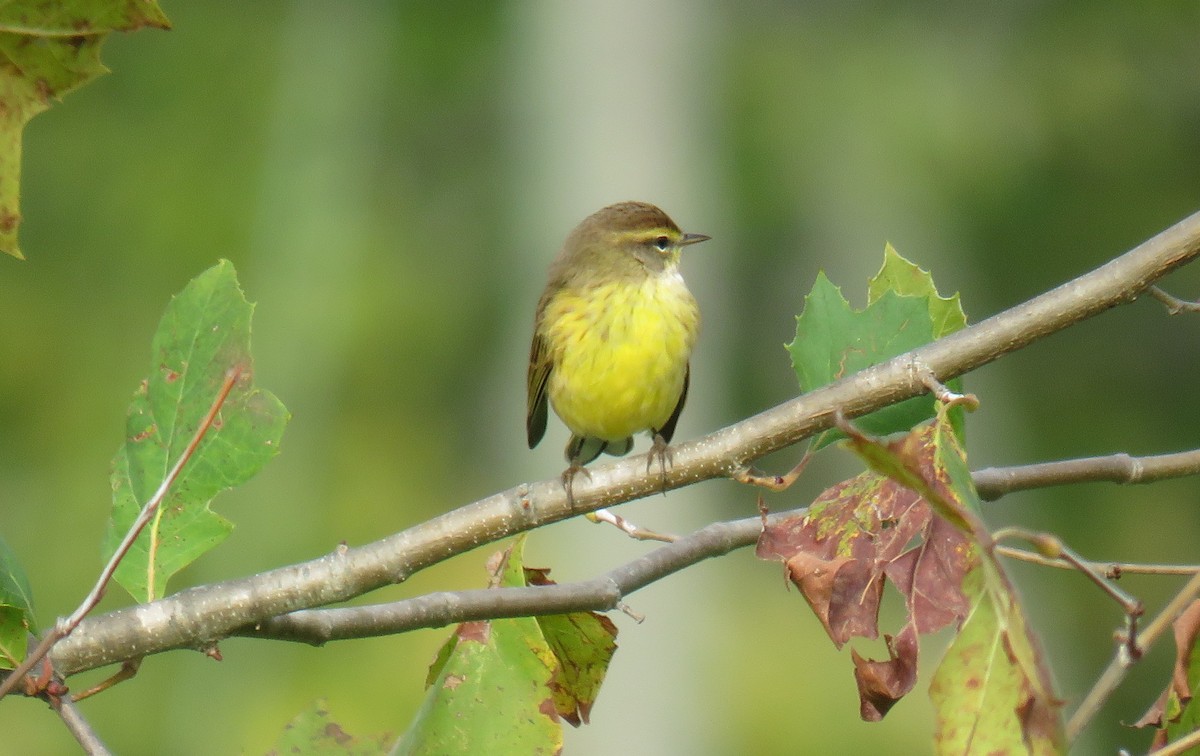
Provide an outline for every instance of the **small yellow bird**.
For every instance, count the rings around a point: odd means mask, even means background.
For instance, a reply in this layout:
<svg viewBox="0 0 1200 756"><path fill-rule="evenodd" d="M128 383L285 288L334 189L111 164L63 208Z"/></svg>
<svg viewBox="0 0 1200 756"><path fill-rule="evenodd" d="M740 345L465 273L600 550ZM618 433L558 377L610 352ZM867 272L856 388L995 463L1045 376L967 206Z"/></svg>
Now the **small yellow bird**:
<svg viewBox="0 0 1200 756"><path fill-rule="evenodd" d="M690 374L689 358L700 327L700 312L678 269L682 247L710 239L706 234L685 234L659 207L643 202L626 202L606 207L585 219L571 232L549 270L548 282L537 306L527 379L527 438L531 450L543 438L547 421L547 400L572 434L564 455L570 465L562 477L569 499L573 499L571 481L583 466L603 453L621 456L631 449L635 432L649 431L654 439L650 460L657 454L664 476L669 444L686 399Z"/></svg>

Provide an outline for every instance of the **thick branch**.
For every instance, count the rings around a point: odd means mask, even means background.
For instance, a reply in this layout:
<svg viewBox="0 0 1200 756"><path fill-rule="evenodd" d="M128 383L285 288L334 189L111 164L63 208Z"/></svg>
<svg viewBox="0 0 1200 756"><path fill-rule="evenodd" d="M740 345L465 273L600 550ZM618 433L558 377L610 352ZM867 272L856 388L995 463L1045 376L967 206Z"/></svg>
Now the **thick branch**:
<svg viewBox="0 0 1200 756"><path fill-rule="evenodd" d="M569 506L559 478L517 486L365 546L340 550L319 559L223 583L194 588L152 603L86 620L51 653L57 668L67 675L127 658L182 647L196 647L277 615L341 601L399 581L430 565L489 542L582 513L659 492L663 483L657 471L647 475L645 460L640 456L593 468L574 482L575 507ZM944 382L1117 305L1134 300L1152 283L1200 254L1200 212L1105 265L1036 298L924 347L863 371L709 435L673 447L673 467L665 474L668 489L732 473L744 464L829 428L835 409L852 418L924 392L923 369Z"/></svg>

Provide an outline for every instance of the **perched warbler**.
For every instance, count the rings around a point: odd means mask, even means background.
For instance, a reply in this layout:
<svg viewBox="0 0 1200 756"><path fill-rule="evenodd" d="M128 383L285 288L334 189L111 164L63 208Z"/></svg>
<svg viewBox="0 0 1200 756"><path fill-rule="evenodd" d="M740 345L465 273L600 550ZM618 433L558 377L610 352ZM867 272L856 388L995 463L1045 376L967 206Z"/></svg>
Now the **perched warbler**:
<svg viewBox="0 0 1200 756"><path fill-rule="evenodd" d="M684 233L659 207L643 202L626 202L606 207L582 221L569 235L549 269L548 282L537 305L527 380L527 436L530 449L537 445L546 431L547 401L572 434L564 453L570 467L561 475L569 499L573 499L571 483L575 475L600 454L624 455L632 448L634 433L648 430L654 439L648 466L656 454L665 476L668 447L687 396L690 373L689 358L701 324L698 307L678 270L682 247L710 239L708 235Z"/></svg>

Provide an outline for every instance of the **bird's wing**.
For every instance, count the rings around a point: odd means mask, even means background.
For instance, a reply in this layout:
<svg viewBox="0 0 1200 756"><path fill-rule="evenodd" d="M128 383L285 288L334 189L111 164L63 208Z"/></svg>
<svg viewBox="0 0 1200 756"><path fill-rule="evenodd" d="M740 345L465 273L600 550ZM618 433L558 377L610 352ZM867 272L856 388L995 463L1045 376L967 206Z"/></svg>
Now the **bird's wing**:
<svg viewBox="0 0 1200 756"><path fill-rule="evenodd" d="M657 435L661 436L664 442L670 442L675 430L676 425L678 421L687 398L688 391L690 380L690 362L685 373L682 390L677 403L671 415L663 427L657 430Z"/></svg>
<svg viewBox="0 0 1200 756"><path fill-rule="evenodd" d="M545 339L536 332L532 340L527 379L527 436L529 448L534 448L544 435L547 422L547 385L551 369L551 361Z"/></svg>

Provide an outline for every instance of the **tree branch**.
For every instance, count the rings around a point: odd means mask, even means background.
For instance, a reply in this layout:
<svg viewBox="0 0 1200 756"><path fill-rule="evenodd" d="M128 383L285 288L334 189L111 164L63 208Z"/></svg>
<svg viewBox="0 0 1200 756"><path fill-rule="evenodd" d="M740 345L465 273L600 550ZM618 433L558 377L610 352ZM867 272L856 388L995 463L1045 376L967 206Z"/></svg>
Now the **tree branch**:
<svg viewBox="0 0 1200 756"><path fill-rule="evenodd" d="M640 456L593 468L574 487L574 507L569 505L559 477L501 492L365 546L341 549L318 559L227 582L193 588L161 600L84 620L73 634L59 643L51 653L57 668L67 675L125 659L175 648L199 646L280 614L342 601L392 583L398 583L422 569L477 546L573 516L662 491L664 480L657 472L647 475L645 461ZM1133 301L1158 279L1200 255L1200 217L1197 213L1112 261L1027 302L911 352L862 371L714 433L673 447L673 466L665 474L666 488L677 488L703 480L730 475L749 462L829 428L836 410L852 418L925 392L924 369L943 383L1119 304Z"/></svg>
<svg viewBox="0 0 1200 756"><path fill-rule="evenodd" d="M300 610L233 631L234 636L292 641L320 645L330 641L379 636L439 627L469 621L586 611L609 611L618 607L622 599L637 590L706 559L720 556L756 543L762 528L762 517L712 524L591 580L547 586L438 592L390 603L348 608ZM1081 566L1112 580L1124 574L1192 575L1200 571L1200 565L1143 564L1080 560L1076 563L1011 547L997 546L996 553L1043 566L1077 570ZM1024 477L1024 471L1061 467L1063 471L1042 486L1101 480L1128 482L1118 478L1099 478L1087 459L1004 468L989 468L972 474L977 486L994 479L1021 481L1020 490L1034 488L1039 474ZM1171 474L1156 475L1153 480L1200 473L1187 465L1170 465ZM1124 454L1098 458L1101 472L1109 459L1135 459ZM803 513L803 509L769 515L769 519L791 517ZM1200 457L1200 452L1189 452L1161 457ZM1151 482L1145 476L1136 482Z"/></svg>
<svg viewBox="0 0 1200 756"><path fill-rule="evenodd" d="M1116 653L1108 666L1069 719L1066 729L1068 741L1073 743L1111 694L1124 679L1128 671L1152 646L1189 604L1200 595L1200 572L1192 577L1155 618L1148 623L1137 637L1137 654L1130 654L1127 643L1120 643Z"/></svg>
<svg viewBox="0 0 1200 756"><path fill-rule="evenodd" d="M1115 580L1126 574L1189 576L1200 573L1200 565L1187 564L1137 563L1107 562L1087 560L1085 564L1108 579ZM995 553L1021 561L1058 569L1075 570L1076 566L1065 560L1058 558L1047 557L1037 553L1018 548L1005 546L996 546Z"/></svg>
<svg viewBox="0 0 1200 756"><path fill-rule="evenodd" d="M84 717L71 697L65 695L52 700L52 706L57 712L65 725L88 756L107 756L111 753Z"/></svg>
<svg viewBox="0 0 1200 756"><path fill-rule="evenodd" d="M623 598L635 591L706 559L720 556L755 543L762 529L763 519L758 516L735 521L715 523L648 553L593 579L572 583L516 588L487 589L432 593L392 603L359 607L303 610L272 618L235 632L239 636L295 641L319 645L329 641L386 635L426 628L434 628L467 621L588 611L607 611L618 608ZM785 517L802 514L802 509L770 516Z"/></svg>
<svg viewBox="0 0 1200 756"><path fill-rule="evenodd" d="M1111 455L999 468L987 468L971 473L979 496L986 501L994 500L1009 493L1025 490L1085 482L1113 482L1123 484L1149 483L1165 479L1200 474L1200 449L1185 452L1139 457L1134 457L1124 453Z"/></svg>

